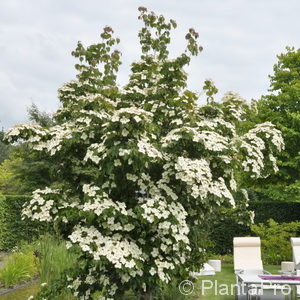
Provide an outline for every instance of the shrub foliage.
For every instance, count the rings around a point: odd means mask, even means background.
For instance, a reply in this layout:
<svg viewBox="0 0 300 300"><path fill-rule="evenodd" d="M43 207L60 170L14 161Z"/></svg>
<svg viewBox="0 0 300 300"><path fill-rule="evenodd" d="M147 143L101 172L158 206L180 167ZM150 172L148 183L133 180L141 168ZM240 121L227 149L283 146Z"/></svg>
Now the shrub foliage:
<svg viewBox="0 0 300 300"><path fill-rule="evenodd" d="M280 223L275 222L275 221L271 219L265 224L261 223L253 226L251 228L254 233L261 238L262 246L262 258L264 263L278 265L283 261L287 261L291 260L292 252L290 238L295 237L299 234L300 230L300 222Z"/></svg>

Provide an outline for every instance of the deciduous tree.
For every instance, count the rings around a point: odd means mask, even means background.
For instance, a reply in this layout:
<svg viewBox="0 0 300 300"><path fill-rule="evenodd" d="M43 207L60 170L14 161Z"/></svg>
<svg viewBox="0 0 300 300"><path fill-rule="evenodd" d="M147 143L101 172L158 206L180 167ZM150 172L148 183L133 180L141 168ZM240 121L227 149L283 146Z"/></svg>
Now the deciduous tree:
<svg viewBox="0 0 300 300"><path fill-rule="evenodd" d="M262 97L257 103L258 113L251 118L254 123L258 123L268 121L272 122L282 133L286 145L285 149L278 157L279 172L265 179L258 180L250 183L257 192L261 193L263 198L282 201L299 201L300 199L300 112L300 49L287 48L285 53L278 55L278 61L274 66L274 74L270 76L271 81L269 94Z"/></svg>
<svg viewBox="0 0 300 300"><path fill-rule="evenodd" d="M79 43L73 55L79 59L77 78L59 89L61 107L55 115L56 125L44 128L36 124L25 124L11 129L7 134L7 140L26 139L35 150L47 153L55 159L57 181L55 185L34 191L32 199L24 209L24 215L34 220L53 223L55 227L67 241L68 248L79 253L79 262L61 280L45 288L37 298L52 300L62 287L67 287L80 299L91 299L93 292L101 291L102 299L123 299L124 292L131 290L139 300L160 296L162 284L187 278L192 268L199 268L203 262L203 251L206 246L199 232L211 215L221 207L245 207L245 200L236 201L237 184L234 175L242 169L254 177L265 176L276 167L274 155L284 147L280 132L270 123L259 124L241 136L236 129L235 122L243 120L245 103L235 94L226 94L222 105L211 101L216 89L212 84L206 83L205 89L210 103L199 107L197 94L187 89L187 75L183 69L202 49L198 44L198 33L191 28L185 37L187 44L186 51L174 58L169 58L170 30L176 27L176 22L150 12L141 6L139 18L144 22L139 34L142 53L139 61L133 63L128 84L120 88L116 82L116 74L121 63L121 54L115 47L120 41L114 37L112 28L105 26L100 42L86 47Z"/></svg>

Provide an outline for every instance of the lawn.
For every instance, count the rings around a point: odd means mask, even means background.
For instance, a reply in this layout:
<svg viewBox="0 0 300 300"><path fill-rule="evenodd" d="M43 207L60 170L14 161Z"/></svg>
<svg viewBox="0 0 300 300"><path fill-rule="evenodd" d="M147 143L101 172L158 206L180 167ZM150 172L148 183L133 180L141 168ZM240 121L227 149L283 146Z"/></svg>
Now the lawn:
<svg viewBox="0 0 300 300"><path fill-rule="evenodd" d="M36 293L40 286L39 282L35 283L26 287L22 288L10 293L0 296L0 299L3 300L27 300L29 296L30 296Z"/></svg>
<svg viewBox="0 0 300 300"><path fill-rule="evenodd" d="M197 300L197 299L206 300L235 300L235 294L229 295L230 296L223 295L219 295L222 290L225 292L224 287L219 285L225 284L230 287L231 284L235 284L236 280L235 279L235 275L233 269L233 265L229 264L223 264L222 267L222 272L218 273L214 276L204 276L195 283L195 290L192 295L192 299ZM270 272L274 274L278 274L278 270L280 269L280 266L266 266L265 269ZM213 289L206 289L202 291L201 287L209 287L210 282L209 284L208 280L213 282Z"/></svg>

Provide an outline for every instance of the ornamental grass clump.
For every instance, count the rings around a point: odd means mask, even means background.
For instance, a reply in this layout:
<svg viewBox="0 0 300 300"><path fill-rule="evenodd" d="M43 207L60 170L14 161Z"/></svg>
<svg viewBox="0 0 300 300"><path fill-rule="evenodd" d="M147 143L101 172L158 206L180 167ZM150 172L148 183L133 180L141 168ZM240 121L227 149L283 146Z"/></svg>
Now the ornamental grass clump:
<svg viewBox="0 0 300 300"><path fill-rule="evenodd" d="M128 83L121 88L117 83L117 72L121 63L121 54L116 47L119 42L111 27L105 27L100 42L86 47L80 41L73 54L80 62L75 66L78 72L76 79L67 83L60 88L58 94L61 106L55 115L55 126L44 128L36 124L27 124L14 127L5 134L8 141L23 139L28 142L34 150L46 153L55 161L56 182L52 185L35 191L23 211L24 217L52 224L67 243L67 247L78 253L78 262L62 274L61 279L44 288L35 299L53 299L63 288L67 288L79 299L90 300L95 292L101 291L101 299L121 299L127 291L131 291L137 299L160 299L164 286L169 283L176 284L187 277L192 269L198 270L203 263L206 243L201 234L212 215L221 208L236 207L245 212L246 198L234 197L239 188L236 176L244 171L255 177L265 176L276 167L274 155L283 148L281 133L269 122L257 126L244 134L236 129L238 124L243 122L251 107L235 93L227 94L221 103L214 102L213 96L217 90L210 81L204 82L208 103L202 107L198 103L198 95L187 89L187 75L184 69L202 49L198 44L199 34L192 28L185 36L186 50L175 58L169 58L170 31L178 26L174 20L168 20L141 7L139 18L143 23L139 36L142 54L139 61L132 63Z"/></svg>
<svg viewBox="0 0 300 300"><path fill-rule="evenodd" d="M73 266L77 261L77 257L75 253L72 253L66 249L65 242L61 240L57 237L49 235L43 235L36 243L36 250L40 257L39 258L40 263L39 264L40 281L48 283L55 279L59 278L60 274L64 272L67 269Z"/></svg>
<svg viewBox="0 0 300 300"><path fill-rule="evenodd" d="M0 270L0 284L7 288L11 287L18 284L23 283L37 277L38 273L38 262L32 251L21 251L19 252L15 252L10 255L5 263L4 268Z"/></svg>
<svg viewBox="0 0 300 300"><path fill-rule="evenodd" d="M52 282L60 278L64 271L74 266L77 262L77 255L67 250L65 242L58 237L46 234L46 235L40 237L38 241L35 242L36 252L39 257L39 277L42 287L47 285L51 285ZM71 293L67 289L60 292L62 293L52 300L57 300L61 299L65 300L74 299Z"/></svg>

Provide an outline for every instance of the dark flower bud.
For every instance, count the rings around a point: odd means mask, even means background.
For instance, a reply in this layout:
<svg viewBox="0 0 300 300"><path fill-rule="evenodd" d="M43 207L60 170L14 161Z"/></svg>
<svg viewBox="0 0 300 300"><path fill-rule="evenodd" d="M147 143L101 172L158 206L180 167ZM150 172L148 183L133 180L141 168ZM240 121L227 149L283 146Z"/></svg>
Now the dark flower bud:
<svg viewBox="0 0 300 300"><path fill-rule="evenodd" d="M186 40L187 38L187 40L191 38L191 34L189 33L187 33L185 37Z"/></svg>
<svg viewBox="0 0 300 300"><path fill-rule="evenodd" d="M112 56L120 56L121 54L122 53L118 50L114 50L112 54Z"/></svg>
<svg viewBox="0 0 300 300"><path fill-rule="evenodd" d="M109 26L105 26L107 27L103 27L105 28L103 29L105 33L107 33L112 32L113 34L113 29Z"/></svg>
<svg viewBox="0 0 300 300"><path fill-rule="evenodd" d="M147 8L141 6L141 7L138 8L139 11L143 13L146 12L147 12Z"/></svg>

